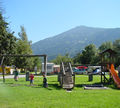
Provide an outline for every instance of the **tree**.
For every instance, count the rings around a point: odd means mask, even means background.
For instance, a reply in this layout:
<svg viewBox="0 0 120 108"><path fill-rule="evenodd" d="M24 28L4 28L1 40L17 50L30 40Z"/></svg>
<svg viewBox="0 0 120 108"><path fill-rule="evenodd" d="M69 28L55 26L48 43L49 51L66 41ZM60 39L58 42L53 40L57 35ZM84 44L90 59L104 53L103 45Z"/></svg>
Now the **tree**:
<svg viewBox="0 0 120 108"><path fill-rule="evenodd" d="M116 40L113 42L113 45L114 49L117 53L116 65L120 65L120 39Z"/></svg>
<svg viewBox="0 0 120 108"><path fill-rule="evenodd" d="M24 27L22 26L20 26L21 30L22 31L18 33L19 36L21 40L26 42L29 43L28 40L28 38Z"/></svg>
<svg viewBox="0 0 120 108"><path fill-rule="evenodd" d="M86 46L84 50L82 52L81 63L84 64L90 64L94 63L95 57L96 59L97 51L96 46L93 44L89 44L91 45Z"/></svg>
<svg viewBox="0 0 120 108"><path fill-rule="evenodd" d="M16 52L16 40L17 40L15 36L13 35L14 34L9 32L8 24L4 19L2 16L1 12L0 15L0 54L15 54ZM4 62L7 66L8 63L9 65L13 62L10 62L14 59L10 58L5 58ZM0 60L2 59L1 57Z"/></svg>
<svg viewBox="0 0 120 108"><path fill-rule="evenodd" d="M37 70L41 69L42 63L41 59L39 57L35 57L33 61L33 67L35 68L37 65Z"/></svg>
<svg viewBox="0 0 120 108"><path fill-rule="evenodd" d="M32 42L28 41L27 35L24 27L23 26L19 27L21 28L21 32L18 33L20 38L18 39L17 44L17 54L32 54L31 43ZM29 58L25 57L18 57L20 58L16 58L16 63L15 61L16 66L20 68L29 69L33 67L33 60L35 59L28 57Z"/></svg>
<svg viewBox="0 0 120 108"><path fill-rule="evenodd" d="M107 49L113 49L113 43L111 42L103 42L105 43L101 43L103 44L98 48L100 52L101 52Z"/></svg>
<svg viewBox="0 0 120 108"><path fill-rule="evenodd" d="M74 64L81 64L82 54L81 53L77 53L76 56L74 56L73 60Z"/></svg>
<svg viewBox="0 0 120 108"><path fill-rule="evenodd" d="M56 57L57 58L51 61L56 64L60 64L62 62L72 62L72 58L69 57L69 54L64 55L66 56L59 55Z"/></svg>

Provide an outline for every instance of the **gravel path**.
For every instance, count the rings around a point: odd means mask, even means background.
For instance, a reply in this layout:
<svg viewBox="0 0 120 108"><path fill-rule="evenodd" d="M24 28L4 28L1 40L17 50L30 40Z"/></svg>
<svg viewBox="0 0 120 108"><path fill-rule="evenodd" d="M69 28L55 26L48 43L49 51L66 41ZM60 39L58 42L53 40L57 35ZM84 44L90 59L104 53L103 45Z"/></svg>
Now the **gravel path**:
<svg viewBox="0 0 120 108"><path fill-rule="evenodd" d="M5 77L6 78L14 78L14 75L8 75L6 76ZM25 75L19 75L19 78L25 77ZM0 77L1 80L3 78L2 74Z"/></svg>
<svg viewBox="0 0 120 108"><path fill-rule="evenodd" d="M5 78L14 78L14 75L5 75ZM26 77L26 75L20 75L17 77L22 78ZM0 79L3 79L3 77L4 76L0 75ZM42 76L38 76L40 75L36 76L34 77L44 77ZM49 77L56 77L54 76L46 76Z"/></svg>

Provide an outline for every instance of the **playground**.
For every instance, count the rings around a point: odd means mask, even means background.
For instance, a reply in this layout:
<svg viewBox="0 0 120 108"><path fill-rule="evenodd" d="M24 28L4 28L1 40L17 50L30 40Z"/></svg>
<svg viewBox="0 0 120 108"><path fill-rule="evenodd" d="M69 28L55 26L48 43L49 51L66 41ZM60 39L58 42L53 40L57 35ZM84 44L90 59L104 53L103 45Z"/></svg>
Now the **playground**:
<svg viewBox="0 0 120 108"><path fill-rule="evenodd" d="M45 73L41 76L35 75L34 78L34 83L30 86L30 82L26 80L26 77L20 78L16 81L15 82L13 78L6 78L6 76L3 70L3 79L0 79L0 102L1 108L31 108L69 108L81 108L79 107L86 108L108 108L112 107L119 108L120 106L119 104L120 96L119 97L120 92L119 87L120 89L120 79L118 75L115 70L114 63L115 52L111 50L107 50L101 53L101 74L95 75L92 74L92 73L84 75L78 75L73 72L71 63L63 63L62 61L60 68L60 74L56 75L47 76L47 57L46 55L42 55L44 58L44 67ZM110 60L106 61L105 55L104 55L106 52L109 53L109 59ZM97 86L102 85L104 86L108 89L102 89ZM92 87L95 89L85 89L85 87ZM90 79L91 74L92 75L92 79L90 81ZM26 55L24 56L31 57L30 55ZM44 77L46 81L44 84ZM45 83L49 85L45 86L47 85L44 86ZM22 55L16 55L18 56L16 57L20 56Z"/></svg>
<svg viewBox="0 0 120 108"><path fill-rule="evenodd" d="M108 86L109 88L110 89L100 90L84 90L83 84L93 84L100 83L100 76L98 75L92 76L94 77L92 82L88 82L88 76L84 75L76 75L76 84L74 88L75 89L70 92L69 92L61 88L57 80L57 76L55 75L48 77L48 88L43 88L43 81L42 83L43 78L41 77L35 77L34 84L35 85L31 86L28 84L30 83L25 81L25 78L19 78L19 81L17 82L14 81L14 79L6 79L6 83L2 83L2 79L0 79L1 84L0 85L0 104L1 108L45 108L81 108L79 107L86 108L111 108L109 107L115 108L119 108L120 106L119 102L120 98L119 93L120 95L120 90L117 89L113 84Z"/></svg>

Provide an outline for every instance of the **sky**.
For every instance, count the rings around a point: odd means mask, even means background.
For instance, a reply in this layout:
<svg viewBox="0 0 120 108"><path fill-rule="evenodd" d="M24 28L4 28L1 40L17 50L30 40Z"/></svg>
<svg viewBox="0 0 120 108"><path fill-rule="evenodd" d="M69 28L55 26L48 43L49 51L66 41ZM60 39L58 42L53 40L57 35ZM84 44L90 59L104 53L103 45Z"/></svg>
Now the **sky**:
<svg viewBox="0 0 120 108"><path fill-rule="evenodd" d="M18 32L20 32L20 26L24 26L25 27L28 38L30 40L34 43L40 40L57 35L68 30L76 27L77 26L86 25L84 26L95 27L112 28L116 28L120 27L120 0L0 0L2 2L1 4L4 11L3 14L6 19L7 22L10 23L10 29L15 32L15 36L18 37Z"/></svg>

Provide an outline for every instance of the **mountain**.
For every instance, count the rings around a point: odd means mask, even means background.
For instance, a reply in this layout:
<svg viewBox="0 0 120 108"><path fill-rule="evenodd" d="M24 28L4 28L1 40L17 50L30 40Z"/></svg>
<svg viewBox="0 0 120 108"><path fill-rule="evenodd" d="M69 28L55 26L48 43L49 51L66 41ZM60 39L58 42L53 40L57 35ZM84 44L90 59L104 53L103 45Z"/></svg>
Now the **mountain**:
<svg viewBox="0 0 120 108"><path fill-rule="evenodd" d="M39 41L33 44L32 43L32 47L34 54L46 54L48 55L48 59L50 60L54 58L59 54L63 55L67 53L68 53L72 56L73 56L77 53L81 51L87 45L92 43L96 45L97 47L101 45L104 42L108 41L112 41L112 42L117 39L120 39L120 28L96 28L83 26L79 26L77 27L72 29L58 35L42 40Z"/></svg>

